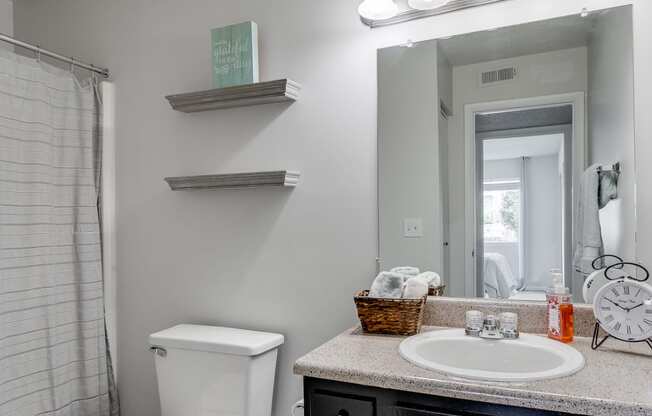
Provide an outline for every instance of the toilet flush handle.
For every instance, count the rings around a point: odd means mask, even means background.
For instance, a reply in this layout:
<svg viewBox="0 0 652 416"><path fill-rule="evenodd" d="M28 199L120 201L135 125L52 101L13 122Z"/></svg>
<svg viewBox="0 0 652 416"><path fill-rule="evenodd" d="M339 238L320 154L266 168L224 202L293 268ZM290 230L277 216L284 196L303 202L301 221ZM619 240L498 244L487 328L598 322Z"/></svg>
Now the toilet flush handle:
<svg viewBox="0 0 652 416"><path fill-rule="evenodd" d="M155 352L158 356L162 357L166 357L167 353L167 352L164 348L157 346L151 346L150 349L151 352Z"/></svg>

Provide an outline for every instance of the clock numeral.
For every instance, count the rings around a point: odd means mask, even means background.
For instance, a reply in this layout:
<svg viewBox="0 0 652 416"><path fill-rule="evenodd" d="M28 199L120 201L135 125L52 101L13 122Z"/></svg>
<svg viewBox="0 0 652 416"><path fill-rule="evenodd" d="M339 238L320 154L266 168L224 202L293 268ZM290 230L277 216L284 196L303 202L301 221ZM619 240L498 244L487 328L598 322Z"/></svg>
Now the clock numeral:
<svg viewBox="0 0 652 416"><path fill-rule="evenodd" d="M619 292L615 289L617 288L611 288L612 294L613 292L615 296L620 296Z"/></svg>
<svg viewBox="0 0 652 416"><path fill-rule="evenodd" d="M652 314L652 309L648 309L644 312L647 314Z"/></svg>
<svg viewBox="0 0 652 416"><path fill-rule="evenodd" d="M617 322L613 327L614 330L619 331L622 325L620 322Z"/></svg>
<svg viewBox="0 0 652 416"><path fill-rule="evenodd" d="M601 310L606 311L610 311L611 309L611 307L609 306L601 306Z"/></svg>
<svg viewBox="0 0 652 416"><path fill-rule="evenodd" d="M628 325L627 324L626 331L628 335L631 335L631 327Z"/></svg>
<svg viewBox="0 0 652 416"><path fill-rule="evenodd" d="M630 293L630 287L628 286L624 286L623 289L625 295L629 295Z"/></svg>
<svg viewBox="0 0 652 416"><path fill-rule="evenodd" d="M643 327L639 324L637 324L638 327L641 333L644 333L645 331Z"/></svg>
<svg viewBox="0 0 652 416"><path fill-rule="evenodd" d="M646 318L646 319L643 320L643 322L650 326L652 326L652 320Z"/></svg>
<svg viewBox="0 0 652 416"><path fill-rule="evenodd" d="M639 288L635 296L636 297L638 297L642 289L640 288Z"/></svg>
<svg viewBox="0 0 652 416"><path fill-rule="evenodd" d="M614 316L612 315L607 315L609 316L605 317L605 322L608 323L609 323L614 320Z"/></svg>

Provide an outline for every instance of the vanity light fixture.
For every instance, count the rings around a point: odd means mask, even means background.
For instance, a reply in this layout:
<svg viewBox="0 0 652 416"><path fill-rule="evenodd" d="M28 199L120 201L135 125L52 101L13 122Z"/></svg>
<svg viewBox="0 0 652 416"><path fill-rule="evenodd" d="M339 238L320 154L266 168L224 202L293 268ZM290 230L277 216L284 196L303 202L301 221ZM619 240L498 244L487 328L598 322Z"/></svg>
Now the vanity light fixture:
<svg viewBox="0 0 652 416"><path fill-rule="evenodd" d="M361 17L372 21L379 20L389 19L396 16L398 13L398 7L394 1L395 0L364 0L358 8L358 12Z"/></svg>
<svg viewBox="0 0 652 416"><path fill-rule="evenodd" d="M449 0L408 0L408 4L412 9L419 10L430 10L445 6L447 4L451 1Z"/></svg>
<svg viewBox="0 0 652 416"><path fill-rule="evenodd" d="M364 0L358 9L362 22L369 27L374 28L402 23L417 19L429 17L474 7L481 6L505 1L507 0L407 0L407 3L403 0L397 3L393 0Z"/></svg>

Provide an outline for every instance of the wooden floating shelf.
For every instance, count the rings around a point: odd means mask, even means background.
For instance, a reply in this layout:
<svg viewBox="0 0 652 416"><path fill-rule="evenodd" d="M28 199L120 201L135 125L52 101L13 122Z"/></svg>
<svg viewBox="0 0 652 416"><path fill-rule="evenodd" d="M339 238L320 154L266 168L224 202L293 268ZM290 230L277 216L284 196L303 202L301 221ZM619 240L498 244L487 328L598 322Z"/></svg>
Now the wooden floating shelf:
<svg viewBox="0 0 652 416"><path fill-rule="evenodd" d="M261 187L296 187L301 173L297 172L282 170L284 171L253 172L245 173L222 174L178 177L168 177L164 179L169 185L172 190L231 189Z"/></svg>
<svg viewBox="0 0 652 416"><path fill-rule="evenodd" d="M278 80L202 91L166 96L173 109L181 112L190 113L220 109L264 104L280 102L295 102L298 98L301 85L289 79Z"/></svg>

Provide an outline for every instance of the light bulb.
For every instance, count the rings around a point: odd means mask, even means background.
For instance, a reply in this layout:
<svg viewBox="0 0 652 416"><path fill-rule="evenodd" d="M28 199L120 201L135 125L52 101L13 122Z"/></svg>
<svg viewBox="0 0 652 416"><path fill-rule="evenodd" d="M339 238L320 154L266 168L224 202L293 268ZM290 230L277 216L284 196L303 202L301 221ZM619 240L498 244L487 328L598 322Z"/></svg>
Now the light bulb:
<svg viewBox="0 0 652 416"><path fill-rule="evenodd" d="M398 13L398 7L393 0L366 0L359 5L358 12L363 18L371 20L381 20L388 19L397 15Z"/></svg>
<svg viewBox="0 0 652 416"><path fill-rule="evenodd" d="M429 10L438 8L446 5L451 0L408 0L408 5L412 8L418 10Z"/></svg>

